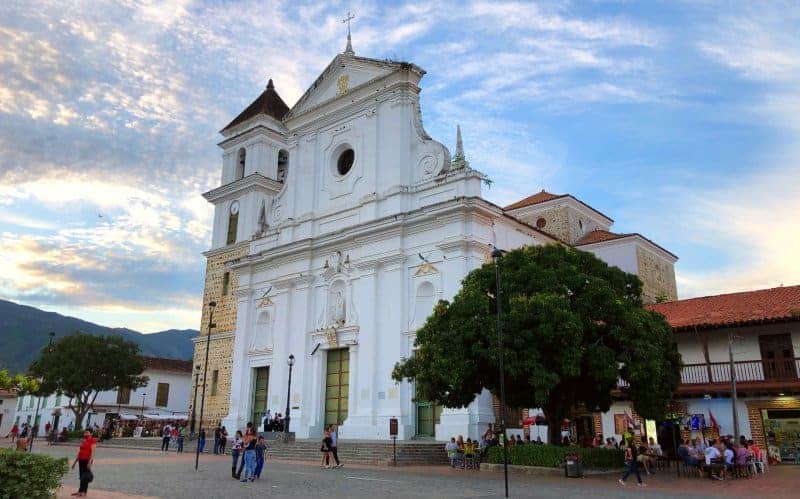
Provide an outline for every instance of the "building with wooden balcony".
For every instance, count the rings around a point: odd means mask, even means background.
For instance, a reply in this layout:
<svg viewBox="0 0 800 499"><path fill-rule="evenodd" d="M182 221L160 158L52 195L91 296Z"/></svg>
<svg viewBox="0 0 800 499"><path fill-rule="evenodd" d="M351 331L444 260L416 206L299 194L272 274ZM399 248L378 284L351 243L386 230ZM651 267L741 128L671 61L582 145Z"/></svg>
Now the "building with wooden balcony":
<svg viewBox="0 0 800 499"><path fill-rule="evenodd" d="M773 446L786 461L800 462L800 285L679 300L650 305L651 309L664 315L674 330L678 348L684 362L680 384L676 392L677 405L687 416L700 415L710 427L709 420L713 415L722 434L733 434L732 377L736 380L738 401L736 409L740 433L764 445Z"/></svg>

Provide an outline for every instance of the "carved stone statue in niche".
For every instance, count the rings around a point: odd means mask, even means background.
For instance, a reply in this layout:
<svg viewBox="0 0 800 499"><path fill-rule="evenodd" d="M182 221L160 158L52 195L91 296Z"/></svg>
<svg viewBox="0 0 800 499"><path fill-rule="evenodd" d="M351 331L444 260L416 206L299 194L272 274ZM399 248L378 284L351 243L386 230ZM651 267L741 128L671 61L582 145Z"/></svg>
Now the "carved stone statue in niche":
<svg viewBox="0 0 800 499"><path fill-rule="evenodd" d="M346 303L343 290L341 289L337 289L330 292L328 305L329 309L328 318L328 324L338 326L343 326L346 322Z"/></svg>

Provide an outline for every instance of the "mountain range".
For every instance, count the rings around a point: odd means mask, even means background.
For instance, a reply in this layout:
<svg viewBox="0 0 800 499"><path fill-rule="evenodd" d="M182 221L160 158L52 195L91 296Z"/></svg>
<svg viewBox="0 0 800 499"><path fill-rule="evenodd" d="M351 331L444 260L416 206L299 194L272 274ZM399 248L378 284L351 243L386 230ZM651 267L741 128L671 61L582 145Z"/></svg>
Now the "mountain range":
<svg viewBox="0 0 800 499"><path fill-rule="evenodd" d="M118 335L139 345L144 356L189 360L193 357L193 346L190 340L198 335L197 330L168 330L149 334L145 334L126 328L110 328L79 319L3 300L0 300L0 369L7 369L13 374L26 372L29 365L39 356L41 349L47 345L50 331L54 332L56 339L79 331L94 335Z"/></svg>

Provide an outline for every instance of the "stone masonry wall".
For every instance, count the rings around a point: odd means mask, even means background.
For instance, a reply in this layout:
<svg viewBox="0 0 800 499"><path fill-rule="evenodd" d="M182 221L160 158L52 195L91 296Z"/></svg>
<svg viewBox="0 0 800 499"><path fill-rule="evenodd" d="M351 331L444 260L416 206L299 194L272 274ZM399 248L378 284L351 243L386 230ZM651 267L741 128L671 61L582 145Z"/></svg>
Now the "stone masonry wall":
<svg viewBox="0 0 800 499"><path fill-rule="evenodd" d="M232 367L232 353L234 345L234 336L229 336L217 339L213 333L209 352L208 373L208 382L204 407L204 428L212 428L228 415L229 407ZM205 338L195 344L194 365L204 366L206 345ZM197 401L197 417L199 420L202 387L202 370ZM212 379L214 370L218 370L217 390L212 396ZM190 401L189 413L191 414L192 399Z"/></svg>
<svg viewBox="0 0 800 499"><path fill-rule="evenodd" d="M238 287L238 278L234 272L230 272L227 293L223 295L223 285L225 270L225 262L248 255L249 246L246 242L232 247L227 251L216 253L207 258L206 274L199 342L195 342L194 364L204 366L206 343L205 338L208 331L209 310L207 304L212 300L218 302L212 319L216 326L212 331L209 358L204 416L204 426L208 428L218 423L228 414L229 406L232 369L232 354L234 346L234 337L230 333L235 332L236 326L237 302L235 291ZM216 395L212 395L212 378L214 370L218 371ZM198 400L198 418L200 400ZM202 390L202 378L201 380L200 393ZM219 339L214 337L221 334ZM190 413L192 409L190 400Z"/></svg>
<svg viewBox="0 0 800 499"><path fill-rule="evenodd" d="M637 260L638 274L643 283L642 298L645 303L655 303L659 297L663 297L669 300L677 300L677 292L674 268L673 264L661 258L653 252L637 247Z"/></svg>
<svg viewBox="0 0 800 499"><path fill-rule="evenodd" d="M746 403L752 436L750 438L762 448L765 452L767 448L766 436L764 430L763 418L761 411L764 409L800 409L800 401L796 398L790 398L781 398L747 401Z"/></svg>

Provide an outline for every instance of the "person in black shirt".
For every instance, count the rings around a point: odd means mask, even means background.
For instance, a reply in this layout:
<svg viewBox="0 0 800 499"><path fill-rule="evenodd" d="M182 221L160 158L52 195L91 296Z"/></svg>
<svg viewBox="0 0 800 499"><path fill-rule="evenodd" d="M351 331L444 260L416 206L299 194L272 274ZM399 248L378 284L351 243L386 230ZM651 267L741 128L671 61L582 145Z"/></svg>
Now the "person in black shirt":
<svg viewBox="0 0 800 499"><path fill-rule="evenodd" d="M218 424L214 431L214 443L213 454L219 454L220 452L221 434L222 429L220 425Z"/></svg>

